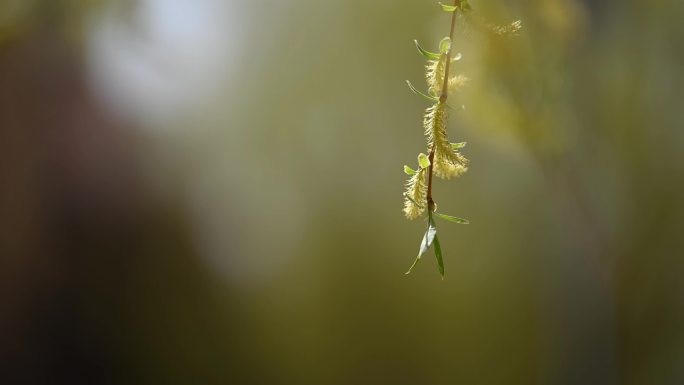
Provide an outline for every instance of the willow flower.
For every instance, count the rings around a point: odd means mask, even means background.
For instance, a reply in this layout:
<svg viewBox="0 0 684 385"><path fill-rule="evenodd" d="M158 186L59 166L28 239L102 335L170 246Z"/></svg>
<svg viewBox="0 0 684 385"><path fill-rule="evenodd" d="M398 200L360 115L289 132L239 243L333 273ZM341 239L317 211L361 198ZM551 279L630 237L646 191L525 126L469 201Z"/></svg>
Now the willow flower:
<svg viewBox="0 0 684 385"><path fill-rule="evenodd" d="M429 60L425 67L426 69L425 75L429 93L432 95L439 95L440 90L444 79L445 71L446 55L442 54L439 59Z"/></svg>
<svg viewBox="0 0 684 385"><path fill-rule="evenodd" d="M454 92L459 90L467 83L469 79L465 75L459 74L460 75L453 76L449 78L448 83L448 91L450 92Z"/></svg>
<svg viewBox="0 0 684 385"><path fill-rule="evenodd" d="M456 150L453 147L449 140L446 129L447 119L447 107L445 103L439 102L425 110L424 123L425 133L428 139L428 148L434 149L433 170L434 174L443 179L449 179L452 177L458 177L467 171L468 160Z"/></svg>
<svg viewBox="0 0 684 385"><path fill-rule="evenodd" d="M406 217L411 220L418 218L425 212L425 206L427 190L427 185L425 180L426 170L422 168L418 171L414 171L407 182L404 196L405 198L403 211Z"/></svg>
<svg viewBox="0 0 684 385"><path fill-rule="evenodd" d="M461 53L452 53L452 41L458 15L469 21L472 8L467 0L453 0L453 5L439 3L442 10L451 14L450 33L439 42L439 52L433 52L426 50L414 39L415 45L419 53L428 60L425 66L425 77L428 89L426 94L417 89L409 80L405 81L412 92L434 103L424 111L423 127L427 142L428 155L421 153L418 157L419 170L415 171L408 166L404 166L404 172L410 176L405 186L403 212L408 219L415 219L427 213L427 228L422 239L418 253L406 274L410 273L426 252L433 246L440 275L444 278L444 264L441 247L437 234L436 218L459 224L468 224L469 220L438 212L433 195L433 176L448 179L459 176L466 172L469 162L458 150L465 146L467 142L451 143L447 132L448 110L447 100L451 93L458 91L467 83L468 78L462 74L450 76L451 65L461 59ZM519 21L503 26L488 26L493 35L515 35L523 24Z"/></svg>
<svg viewBox="0 0 684 385"><path fill-rule="evenodd" d="M522 20L517 20L509 24L505 25L486 24L486 27L489 28L490 32L496 35L501 36L516 36L522 28Z"/></svg>

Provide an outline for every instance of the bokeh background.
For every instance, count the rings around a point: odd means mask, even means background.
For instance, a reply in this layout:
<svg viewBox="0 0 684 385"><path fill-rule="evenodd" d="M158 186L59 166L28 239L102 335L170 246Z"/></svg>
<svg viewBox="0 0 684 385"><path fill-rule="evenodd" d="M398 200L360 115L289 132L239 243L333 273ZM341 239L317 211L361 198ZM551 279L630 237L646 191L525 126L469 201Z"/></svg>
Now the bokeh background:
<svg viewBox="0 0 684 385"><path fill-rule="evenodd" d="M477 16L497 24L522 19L523 31L514 39L493 38L475 28L458 29L454 44L464 57L454 68L472 80L452 101L466 109L451 115L451 139L468 142L469 173L454 182L436 181L435 196L441 211L471 219L467 226L439 222L447 272L441 281L431 252L409 277L403 274L415 256L425 223L402 218L403 164L414 164L416 154L425 150L420 120L426 102L408 92L405 79L421 85L423 60L413 47L414 37L431 50L448 31L449 17L433 1L345 0L224 1L220 0L0 0L0 384L616 384L684 384L684 23L684 1L558 0L471 1Z"/></svg>

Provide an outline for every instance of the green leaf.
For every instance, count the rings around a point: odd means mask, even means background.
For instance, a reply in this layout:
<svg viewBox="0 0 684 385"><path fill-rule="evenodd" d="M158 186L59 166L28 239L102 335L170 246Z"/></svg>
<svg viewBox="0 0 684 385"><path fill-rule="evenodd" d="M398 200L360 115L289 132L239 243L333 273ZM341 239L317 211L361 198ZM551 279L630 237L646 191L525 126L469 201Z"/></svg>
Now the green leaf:
<svg viewBox="0 0 684 385"><path fill-rule="evenodd" d="M428 251L432 244L436 235L437 230L433 220L430 217L429 221L429 225L427 230L422 240L418 255L421 256Z"/></svg>
<svg viewBox="0 0 684 385"><path fill-rule="evenodd" d="M469 224L469 221L466 219L439 213L435 212L433 214L440 218L453 222L461 224Z"/></svg>
<svg viewBox="0 0 684 385"><path fill-rule="evenodd" d="M423 153L420 153L418 156L418 162L421 168L425 169L429 167L430 165L430 161L428 157L428 156Z"/></svg>
<svg viewBox="0 0 684 385"><path fill-rule="evenodd" d="M418 90L407 80L407 83L412 92L423 97L428 100L435 102L437 102L439 99L437 97L433 97L426 95Z"/></svg>
<svg viewBox="0 0 684 385"><path fill-rule="evenodd" d="M440 54L431 52L424 49L420 46L417 40L414 40L417 49L425 58L433 60L437 60L439 59L441 55Z"/></svg>
<svg viewBox="0 0 684 385"><path fill-rule="evenodd" d="M466 146L467 142L461 142L457 143L451 143L451 146L453 150L461 149L462 148Z"/></svg>
<svg viewBox="0 0 684 385"><path fill-rule="evenodd" d="M423 237L420 247L419 252L415 259L413 263L405 274L410 274L412 270L421 259L424 253L428 251L432 244L436 236L437 230L431 215L429 213L428 224L428 228Z"/></svg>
<svg viewBox="0 0 684 385"><path fill-rule="evenodd" d="M444 11L449 12L453 12L457 10L458 8L457 6L453 6L442 4L444 3L439 2L438 4L441 6Z"/></svg>
<svg viewBox="0 0 684 385"><path fill-rule="evenodd" d="M448 53L451 47L451 39L450 37L446 37L442 39L439 44L439 49L442 54L444 54Z"/></svg>
<svg viewBox="0 0 684 385"><path fill-rule="evenodd" d="M442 255L441 246L439 242L438 238L435 234L434 241L434 250L438 265L438 269L442 278L443 280L444 278L445 272L443 259Z"/></svg>
<svg viewBox="0 0 684 385"><path fill-rule="evenodd" d="M404 172L408 175L413 175L417 172L414 170L410 167L406 165L404 165Z"/></svg>

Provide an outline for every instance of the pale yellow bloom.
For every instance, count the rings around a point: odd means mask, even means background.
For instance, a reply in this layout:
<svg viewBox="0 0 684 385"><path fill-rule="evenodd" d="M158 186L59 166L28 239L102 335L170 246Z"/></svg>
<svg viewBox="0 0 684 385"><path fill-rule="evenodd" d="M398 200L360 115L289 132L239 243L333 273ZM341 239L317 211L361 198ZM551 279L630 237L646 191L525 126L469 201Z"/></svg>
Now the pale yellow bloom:
<svg viewBox="0 0 684 385"><path fill-rule="evenodd" d="M466 76L462 75L457 75L449 78L448 85L448 90L449 92L453 92L457 91L465 85L469 79Z"/></svg>
<svg viewBox="0 0 684 385"><path fill-rule="evenodd" d="M427 191L427 185L425 179L426 169L421 169L411 176L406 184L404 208L403 210L405 215L408 219L412 220L422 215L425 210Z"/></svg>
<svg viewBox="0 0 684 385"><path fill-rule="evenodd" d="M488 24L489 29L495 34L501 36L516 36L521 29L522 28L522 24L521 20L517 20L507 25L500 25Z"/></svg>
<svg viewBox="0 0 684 385"><path fill-rule="evenodd" d="M429 60L426 66L426 80L428 85L429 93L434 96L439 96L442 90L444 80L445 72L446 55L441 55L440 59L436 60ZM469 79L463 75L457 75L449 78L448 83L448 92L453 92L458 90L465 85Z"/></svg>
<svg viewBox="0 0 684 385"><path fill-rule="evenodd" d="M445 74L446 55L442 54L438 60L428 60L428 64L426 66L426 79L430 93L436 96L440 94Z"/></svg>
<svg viewBox="0 0 684 385"><path fill-rule="evenodd" d="M434 150L433 171L436 176L444 179L448 179L459 176L467 171L468 160L458 152L453 149L449 140L446 129L447 117L446 105L443 103L438 103L426 109L424 120L425 133L428 139L428 147Z"/></svg>

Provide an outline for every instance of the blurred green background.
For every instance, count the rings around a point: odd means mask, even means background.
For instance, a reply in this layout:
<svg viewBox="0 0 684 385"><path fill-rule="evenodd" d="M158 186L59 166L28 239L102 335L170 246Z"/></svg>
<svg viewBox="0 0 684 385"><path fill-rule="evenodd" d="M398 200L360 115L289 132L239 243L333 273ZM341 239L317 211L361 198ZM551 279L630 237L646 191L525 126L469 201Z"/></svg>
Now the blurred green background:
<svg viewBox="0 0 684 385"><path fill-rule="evenodd" d="M435 181L435 198L442 211L470 219L471 225L439 224L447 278L441 281L431 252L410 276L403 275L416 253L425 223L405 221L402 214L403 164L414 164L416 154L426 150L420 121L426 103L406 89L405 78L421 85L424 62L413 46L413 38L431 50L448 31L449 17L433 1L343 0L313 1L132 0L126 1L0 0L0 382L4 384L608 384L684 384L684 76L684 3L680 0L553 0L471 1L476 15L493 23L524 22L517 39L491 39L475 31L458 30L454 45L464 56L454 69L472 79L453 103L466 107L450 119L451 140L468 142L469 173L455 181Z"/></svg>

